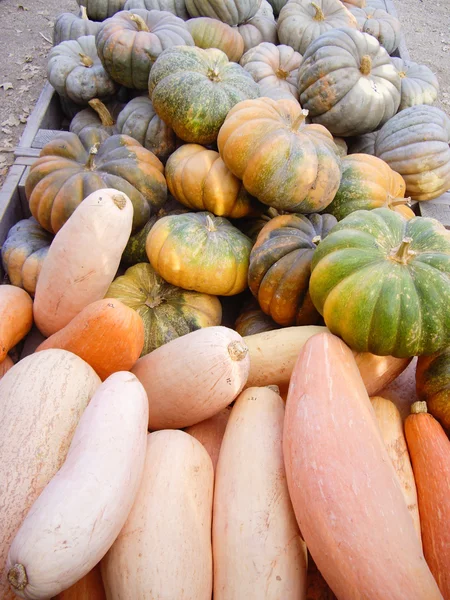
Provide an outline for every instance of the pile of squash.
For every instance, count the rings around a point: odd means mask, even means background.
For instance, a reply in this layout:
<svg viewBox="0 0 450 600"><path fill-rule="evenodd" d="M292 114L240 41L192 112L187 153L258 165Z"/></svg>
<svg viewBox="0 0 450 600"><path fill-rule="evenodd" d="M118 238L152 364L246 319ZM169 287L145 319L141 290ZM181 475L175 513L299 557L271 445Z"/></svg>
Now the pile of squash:
<svg viewBox="0 0 450 600"><path fill-rule="evenodd" d="M57 17L47 77L58 94L67 127L46 145L28 172L26 191L31 216L13 225L0 251L8 281L0 287L0 506L0 598L40 600L138 600L147 598L200 600L379 599L450 600L450 283L450 234L437 220L416 216L417 203L435 199L450 188L450 117L434 106L439 84L428 67L391 57L401 40L401 26L379 0L80 0L80 13Z"/></svg>

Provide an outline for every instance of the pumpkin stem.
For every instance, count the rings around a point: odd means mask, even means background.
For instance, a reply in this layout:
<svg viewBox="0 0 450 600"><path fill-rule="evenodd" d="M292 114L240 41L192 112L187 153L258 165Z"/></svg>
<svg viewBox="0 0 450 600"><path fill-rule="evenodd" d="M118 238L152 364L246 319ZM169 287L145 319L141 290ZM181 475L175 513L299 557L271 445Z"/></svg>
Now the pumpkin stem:
<svg viewBox="0 0 450 600"><path fill-rule="evenodd" d="M406 265L415 253L414 251L410 250L410 246L413 239L410 237L404 237L400 245L392 250L390 256L392 260L404 265Z"/></svg>
<svg viewBox="0 0 450 600"><path fill-rule="evenodd" d="M286 80L288 78L289 74L289 72L288 72L280 67L281 68L278 68L276 72L276 76L280 79Z"/></svg>
<svg viewBox="0 0 450 600"><path fill-rule="evenodd" d="M119 193L112 196L113 201L116 206L121 210L125 209L126 203L126 199L125 195Z"/></svg>
<svg viewBox="0 0 450 600"><path fill-rule="evenodd" d="M366 76L370 74L372 65L371 57L369 55L365 55L361 58L360 71L361 73Z"/></svg>
<svg viewBox="0 0 450 600"><path fill-rule="evenodd" d="M248 352L248 348L242 341L236 340L228 344L228 352L230 356L233 361L240 361L244 359Z"/></svg>
<svg viewBox="0 0 450 600"><path fill-rule="evenodd" d="M88 19L86 7L82 5L81 7L80 5L81 19L85 20L89 20Z"/></svg>
<svg viewBox="0 0 450 600"><path fill-rule="evenodd" d="M79 55L81 62L85 67L90 68L93 66L94 62L90 57L85 54L81 53L79 53Z"/></svg>
<svg viewBox="0 0 450 600"><path fill-rule="evenodd" d="M88 103L91 108L96 112L99 117L101 121L102 126L109 127L114 126L115 122L106 106L98 99L94 98L96 99L91 99Z"/></svg>
<svg viewBox="0 0 450 600"><path fill-rule="evenodd" d="M321 236L319 235L317 235L312 238L312 242L315 244L319 244L322 240Z"/></svg>
<svg viewBox="0 0 450 600"><path fill-rule="evenodd" d="M275 385L268 385L267 388L279 395L280 389L279 391L279 386Z"/></svg>
<svg viewBox="0 0 450 600"><path fill-rule="evenodd" d="M411 206L411 199L410 197L406 198L396 198L392 196L388 195L387 206L390 207L400 206L402 205Z"/></svg>
<svg viewBox="0 0 450 600"><path fill-rule="evenodd" d="M292 126L292 130L297 130L304 122L309 113L309 111L305 109L302 109L299 115L294 122Z"/></svg>
<svg viewBox="0 0 450 600"><path fill-rule="evenodd" d="M88 160L85 166L85 168L89 170L93 170L94 166L94 158L98 152L99 143L97 143L90 148Z"/></svg>
<svg viewBox="0 0 450 600"><path fill-rule="evenodd" d="M411 414L415 414L426 413L428 412L427 407L427 403L424 401L415 401L411 406Z"/></svg>
<svg viewBox="0 0 450 600"><path fill-rule="evenodd" d="M21 591L25 589L28 584L28 580L27 575L25 568L22 564L16 564L8 571L8 580L11 586L15 589Z"/></svg>
<svg viewBox="0 0 450 600"><path fill-rule="evenodd" d="M314 18L317 21L323 21L325 20L325 16L321 7L318 6L315 2L311 2L311 4L315 10L316 12Z"/></svg>
<svg viewBox="0 0 450 600"><path fill-rule="evenodd" d="M220 74L217 68L209 68L207 74L207 76L211 81L216 82L220 82L221 80Z"/></svg>
<svg viewBox="0 0 450 600"><path fill-rule="evenodd" d="M401 71L399 72L398 73L400 78L406 78L407 76L406 72L405 71Z"/></svg>
<svg viewBox="0 0 450 600"><path fill-rule="evenodd" d="M149 32L149 29L147 25L142 17L134 13L130 15L130 19L137 25L138 32L139 31Z"/></svg>
<svg viewBox="0 0 450 600"><path fill-rule="evenodd" d="M206 226L209 231L212 232L216 231L216 229L215 225L213 221L209 215L207 215L206 218Z"/></svg>

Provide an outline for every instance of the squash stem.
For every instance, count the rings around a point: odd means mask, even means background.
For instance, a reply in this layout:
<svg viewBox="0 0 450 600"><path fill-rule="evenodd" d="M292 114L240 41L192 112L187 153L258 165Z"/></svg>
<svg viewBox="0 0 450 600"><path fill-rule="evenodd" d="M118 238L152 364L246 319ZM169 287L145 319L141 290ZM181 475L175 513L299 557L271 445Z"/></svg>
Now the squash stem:
<svg viewBox="0 0 450 600"><path fill-rule="evenodd" d="M281 68L278 68L276 72L276 76L280 79L285 80L288 78L289 74L289 72L285 70L280 67Z"/></svg>
<svg viewBox="0 0 450 600"><path fill-rule="evenodd" d="M130 19L137 25L137 28L139 32L143 31L145 32L149 32L149 29L143 18L138 15L134 13L130 15Z"/></svg>
<svg viewBox="0 0 450 600"><path fill-rule="evenodd" d="M209 68L207 74L207 76L211 81L216 82L220 82L221 80L220 74L217 68Z"/></svg>
<svg viewBox="0 0 450 600"><path fill-rule="evenodd" d="M83 6L80 6L81 15L81 19L84 20L88 20L87 12L86 7L82 5Z"/></svg>
<svg viewBox="0 0 450 600"><path fill-rule="evenodd" d="M101 121L102 126L109 127L114 126L115 122L106 106L98 99L94 98L88 102L89 106L96 112L99 117Z"/></svg>
<svg viewBox="0 0 450 600"><path fill-rule="evenodd" d="M94 62L90 57L85 54L81 53L79 53L79 55L81 62L85 67L90 68L93 66Z"/></svg>
<svg viewBox="0 0 450 600"><path fill-rule="evenodd" d="M389 195L387 205L390 207L400 206L402 205L411 206L411 199L410 197L406 198L395 198Z"/></svg>
<svg viewBox="0 0 450 600"><path fill-rule="evenodd" d="M305 109L302 109L299 115L294 122L292 126L292 130L297 130L304 122L309 113L309 111Z"/></svg>
<svg viewBox="0 0 450 600"><path fill-rule="evenodd" d="M318 6L315 2L311 2L311 4L315 10L316 12L314 19L317 21L323 21L325 20L325 16L321 7Z"/></svg>
<svg viewBox="0 0 450 600"><path fill-rule="evenodd" d="M392 250L390 257L393 260L401 264L406 265L415 253L415 252L410 250L410 246L413 241L411 237L404 237L400 245Z"/></svg>
<svg viewBox="0 0 450 600"><path fill-rule="evenodd" d="M11 586L16 590L23 591L28 584L28 580L27 575L25 568L22 564L15 564L8 572L8 580Z"/></svg>
<svg viewBox="0 0 450 600"><path fill-rule="evenodd" d="M236 340L229 344L227 349L231 359L234 361L240 361L244 359L248 352L248 348L242 341Z"/></svg>
<svg viewBox="0 0 450 600"><path fill-rule="evenodd" d="M206 226L209 231L212 232L216 231L216 229L215 225L213 221L209 215L207 215L206 218Z"/></svg>
<svg viewBox="0 0 450 600"><path fill-rule="evenodd" d="M315 244L319 244L322 240L321 236L319 235L312 237L312 242Z"/></svg>
<svg viewBox="0 0 450 600"><path fill-rule="evenodd" d="M125 209L126 203L126 198L124 194L117 193L112 196L113 201L116 206L121 210Z"/></svg>
<svg viewBox="0 0 450 600"><path fill-rule="evenodd" d="M404 71L399 71L398 73L400 78L406 78L407 76L406 72Z"/></svg>
<svg viewBox="0 0 450 600"><path fill-rule="evenodd" d="M85 166L85 168L89 170L93 170L94 168L94 159L98 152L99 143L97 143L90 148L88 160Z"/></svg>
<svg viewBox="0 0 450 600"><path fill-rule="evenodd" d="M280 392L279 387L280 386L274 385L268 385L267 388L279 395Z"/></svg>
<svg viewBox="0 0 450 600"><path fill-rule="evenodd" d="M424 401L415 401L411 406L411 414L415 414L426 413L428 412L427 407L427 403Z"/></svg>
<svg viewBox="0 0 450 600"><path fill-rule="evenodd" d="M369 55L365 55L361 58L360 71L361 73L366 76L370 74L372 66L372 63L371 58Z"/></svg>

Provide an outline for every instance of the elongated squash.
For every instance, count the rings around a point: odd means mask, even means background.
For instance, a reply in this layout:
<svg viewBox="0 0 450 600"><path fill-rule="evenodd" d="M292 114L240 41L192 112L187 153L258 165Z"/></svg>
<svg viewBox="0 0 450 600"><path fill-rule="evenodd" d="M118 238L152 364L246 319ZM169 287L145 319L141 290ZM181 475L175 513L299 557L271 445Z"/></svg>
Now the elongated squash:
<svg viewBox="0 0 450 600"><path fill-rule="evenodd" d="M216 473L213 526L214 582L214 600L304 600L306 589L306 548L300 536L288 492L283 461L282 445L284 406L282 399L272 389L252 387L242 392L233 406L221 448Z"/></svg>
<svg viewBox="0 0 450 600"><path fill-rule="evenodd" d="M411 361L408 366L399 376L380 391L377 394L392 401L395 404L399 411L403 421L405 420L410 413L411 404L418 400L416 392L416 375L417 359L415 356Z"/></svg>
<svg viewBox="0 0 450 600"><path fill-rule="evenodd" d="M97 566L71 587L57 595L51 600L106 600L106 597L101 575L100 565Z"/></svg>
<svg viewBox="0 0 450 600"><path fill-rule="evenodd" d="M64 350L48 350L24 358L8 371L0 382L0 494L1 500L0 523L0 599L5 600L15 597L9 589L5 568L7 554L12 541L31 506L47 484L61 466L65 458L77 424L89 401L101 382L93 369L77 356Z"/></svg>
<svg viewBox="0 0 450 600"><path fill-rule="evenodd" d="M8 354L5 359L0 363L0 379L11 369L14 364L12 360Z"/></svg>
<svg viewBox="0 0 450 600"><path fill-rule="evenodd" d="M426 402L415 402L411 408L411 413L405 421L405 432L408 446L411 457L417 488L424 552L426 560L435 578L445 600L450 599L450 442L440 423L431 415L427 413Z"/></svg>
<svg viewBox="0 0 450 600"><path fill-rule="evenodd" d="M144 465L147 433L148 403L145 391L137 379L128 372L119 372L112 375L99 387L82 416L76 430L64 464L48 484L34 503L12 542L7 561L8 581L16 594L28 600L43 600L62 592L88 573L103 557L119 534L131 509L140 485Z"/></svg>
<svg viewBox="0 0 450 600"><path fill-rule="evenodd" d="M215 471L218 459L223 438L230 414L230 408L227 407L215 415L201 422L186 428L185 432L197 439L206 449L212 461L212 463Z"/></svg>
<svg viewBox="0 0 450 600"><path fill-rule="evenodd" d="M103 381L114 372L130 369L140 356L144 343L144 324L139 314L116 299L102 299L88 305L64 327L41 343L37 351L52 348L60 348L70 351L79 356L93 367Z"/></svg>
<svg viewBox="0 0 450 600"><path fill-rule="evenodd" d="M283 447L289 491L302 535L317 566L337 597L347 600L387 600L443 600L438 587L427 565L394 469L383 442L368 396L351 350L338 338L327 332L308 339L298 358L292 375L286 406Z"/></svg>
<svg viewBox="0 0 450 600"><path fill-rule="evenodd" d="M6 358L8 352L21 340L25 337L32 327L33 321L33 301L26 291L18 287L11 285L0 285L0 362Z"/></svg>
<svg viewBox="0 0 450 600"><path fill-rule="evenodd" d="M250 365L247 347L238 333L225 327L215 326L197 330L164 345L138 360L132 370L144 386L149 398L149 430L183 428L200 422L214 415L230 404L238 395L246 383Z"/></svg>
<svg viewBox="0 0 450 600"><path fill-rule="evenodd" d="M416 486L403 428L403 422L399 411L393 402L380 396L375 396L370 399L387 451L394 467L407 505L411 515L420 542L422 545L421 531Z"/></svg>
<svg viewBox="0 0 450 600"><path fill-rule="evenodd" d="M315 334L329 331L325 327L315 326L297 326L264 332L244 337L244 342L249 347L250 365L250 371L247 383L247 387L277 384L283 394L289 384L290 378L299 353L307 340ZM388 356L381 357L368 353L359 353L354 355L369 395L374 395L397 377L407 366L411 359L400 359Z"/></svg>
<svg viewBox="0 0 450 600"><path fill-rule="evenodd" d="M117 271L121 256L130 236L133 216L133 205L125 194L112 189L101 189L91 194L79 205L65 224L58 232L51 245L41 270L35 293L34 316L36 324L41 332L48 337L63 328L84 308L90 303L103 298Z"/></svg>
<svg viewBox="0 0 450 600"><path fill-rule="evenodd" d="M211 461L204 447L196 439L181 431L167 430L148 434L146 459L142 483L133 508L126 523L119 536L102 562L102 572L108 600L146 600L150 599L169 600L210 600L212 591L212 565L211 532L213 481L213 470Z"/></svg>

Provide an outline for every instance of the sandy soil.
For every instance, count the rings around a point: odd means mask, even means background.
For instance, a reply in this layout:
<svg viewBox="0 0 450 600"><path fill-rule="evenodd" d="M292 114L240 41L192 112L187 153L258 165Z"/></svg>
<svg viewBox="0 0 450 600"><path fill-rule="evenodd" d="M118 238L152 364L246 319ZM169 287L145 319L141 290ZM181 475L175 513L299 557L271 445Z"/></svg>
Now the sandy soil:
<svg viewBox="0 0 450 600"><path fill-rule="evenodd" d="M19 139L31 111L37 99L46 77L46 57L51 46L52 30L54 19L59 13L68 11L77 12L76 0L0 0L0 186L4 180L9 166L13 161L13 150ZM394 0L405 32L407 45L413 60L427 64L435 71L439 79L441 87L439 106L450 115L450 0Z"/></svg>

